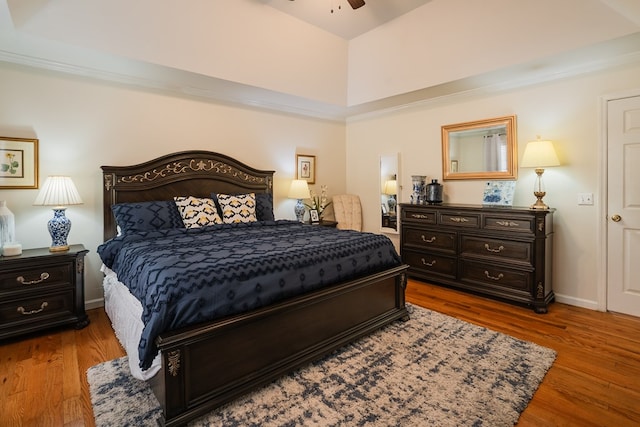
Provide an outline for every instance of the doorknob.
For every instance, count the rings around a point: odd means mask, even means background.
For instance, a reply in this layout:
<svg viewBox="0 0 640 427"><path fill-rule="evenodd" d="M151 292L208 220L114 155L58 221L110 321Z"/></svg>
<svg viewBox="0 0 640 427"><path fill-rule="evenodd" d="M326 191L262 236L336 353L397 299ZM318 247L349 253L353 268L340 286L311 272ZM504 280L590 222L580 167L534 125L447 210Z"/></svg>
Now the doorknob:
<svg viewBox="0 0 640 427"><path fill-rule="evenodd" d="M611 220L615 222L618 222L622 220L620 219L622 219L620 215L616 214L615 214L611 216Z"/></svg>

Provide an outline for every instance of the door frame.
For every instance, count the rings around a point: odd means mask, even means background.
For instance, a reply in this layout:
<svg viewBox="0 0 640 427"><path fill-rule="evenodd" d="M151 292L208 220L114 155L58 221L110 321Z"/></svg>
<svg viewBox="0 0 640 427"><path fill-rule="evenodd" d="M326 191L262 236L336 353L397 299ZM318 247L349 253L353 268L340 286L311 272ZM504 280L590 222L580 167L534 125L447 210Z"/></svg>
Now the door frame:
<svg viewBox="0 0 640 427"><path fill-rule="evenodd" d="M597 280L597 310L602 311L607 311L608 269L608 261L607 257L608 247L608 162L608 102L615 100L640 96L640 89L633 89L600 96L600 112L599 131L600 135L599 146L600 161L597 170L599 176L598 185L598 194L600 195L599 212L599 216L596 239L598 265Z"/></svg>

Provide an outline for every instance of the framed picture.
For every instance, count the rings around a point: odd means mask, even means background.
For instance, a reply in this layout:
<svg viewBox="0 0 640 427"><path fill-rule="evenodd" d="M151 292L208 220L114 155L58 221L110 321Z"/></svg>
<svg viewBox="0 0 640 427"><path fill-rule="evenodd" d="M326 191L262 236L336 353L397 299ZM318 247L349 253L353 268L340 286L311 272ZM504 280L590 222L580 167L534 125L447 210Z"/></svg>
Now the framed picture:
<svg viewBox="0 0 640 427"><path fill-rule="evenodd" d="M0 137L0 189L38 189L38 139L31 139L4 137Z"/></svg>
<svg viewBox="0 0 640 427"><path fill-rule="evenodd" d="M486 205L507 206L512 206L514 193L515 189L516 181L488 181L485 186L482 204Z"/></svg>
<svg viewBox="0 0 640 427"><path fill-rule="evenodd" d="M382 214L387 214L388 212L388 208L386 203L382 203L381 206Z"/></svg>
<svg viewBox="0 0 640 427"><path fill-rule="evenodd" d="M318 222L320 221L319 216L319 214L317 210L313 210L313 209L309 211L310 215L311 222L314 223Z"/></svg>
<svg viewBox="0 0 640 427"><path fill-rule="evenodd" d="M453 173L457 173L458 171L458 161L456 160L451 160L451 172Z"/></svg>
<svg viewBox="0 0 640 427"><path fill-rule="evenodd" d="M296 154L296 179L302 180L306 180L308 184L315 184L316 168L316 157L313 155Z"/></svg>

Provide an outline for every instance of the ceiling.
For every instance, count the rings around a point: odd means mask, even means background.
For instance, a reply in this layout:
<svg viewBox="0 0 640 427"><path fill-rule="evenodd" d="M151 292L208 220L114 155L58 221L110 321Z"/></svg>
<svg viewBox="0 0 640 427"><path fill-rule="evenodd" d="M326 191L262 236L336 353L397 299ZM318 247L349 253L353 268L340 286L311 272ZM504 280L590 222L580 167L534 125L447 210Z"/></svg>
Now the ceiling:
<svg viewBox="0 0 640 427"><path fill-rule="evenodd" d="M259 0L263 3L329 32L348 40L352 39L423 5L432 0L365 0L365 6L353 10L346 0Z"/></svg>
<svg viewBox="0 0 640 427"><path fill-rule="evenodd" d="M142 0L131 3L124 0L0 0L0 61L191 97L286 112L305 116L342 121L418 104L439 103L596 71L610 67L640 62L640 0L524 0L476 0L472 3L490 18L501 12L508 22L512 37L500 35L481 49L475 39L448 31L453 22L465 27L478 16L459 6L469 0L366 0L366 5L354 11L346 0L193 0L186 3ZM237 79L236 72L248 70L261 77L271 68L281 72L279 76L283 81L292 80L299 85L301 74L288 69L292 64L273 61L246 62L254 54L260 60L265 53L251 44L253 33L280 42L279 34L304 34L304 27L336 48L328 51L365 51L391 56L397 53L398 64L391 62L392 70L385 75L376 66L357 74L359 81L373 76L385 76L400 81L432 74L437 65L464 58L449 67L453 72L438 80L353 103L330 102L298 90L285 90L259 82ZM198 48L177 49L175 39L182 34L194 34L193 40L228 47L244 42L245 49L227 49L231 55L220 59L219 51L211 50L204 56ZM231 64L232 77L183 67L184 54L215 59L215 66ZM498 65L478 69L470 58L494 50L507 60ZM301 58L312 59L315 46L309 44L309 39L289 37L284 41L300 49ZM171 63L134 55L149 52L147 43L157 42L159 52L166 53ZM429 58L428 66L413 68L401 64L421 57ZM285 22L290 26L291 32L274 31L271 22ZM222 28L227 32L207 39L205 31ZM219 15L216 21L200 11L207 6ZM379 35L389 33L407 36L403 38L385 39ZM144 33L156 22L161 33ZM484 4L502 5L505 10L487 9ZM129 45L141 49L130 56ZM121 51L111 49L119 39ZM149 16L149 7L156 8L156 14ZM383 81L376 86L384 87L389 82ZM577 11L576 5L589 5ZM410 28L398 26L409 22ZM244 21L245 12L252 15ZM237 57L245 61L234 63Z"/></svg>

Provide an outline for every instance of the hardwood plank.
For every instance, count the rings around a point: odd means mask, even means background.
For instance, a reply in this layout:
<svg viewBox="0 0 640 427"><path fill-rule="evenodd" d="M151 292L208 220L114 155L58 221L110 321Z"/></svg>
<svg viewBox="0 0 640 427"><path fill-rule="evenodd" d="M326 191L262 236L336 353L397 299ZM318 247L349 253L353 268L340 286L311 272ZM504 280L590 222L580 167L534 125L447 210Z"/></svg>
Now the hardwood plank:
<svg viewBox="0 0 640 427"><path fill-rule="evenodd" d="M613 313L603 313L557 303L550 304L548 314L536 314L529 308L515 306L410 279L406 293L407 301L485 327L552 348L558 352L558 357L520 418L517 426L619 426L623 427L640 425L640 341L640 318ZM0 426L57 425L74 426L95 426L85 372L90 366L125 355L102 308L87 312L92 323L83 330L63 329L0 343Z"/></svg>

